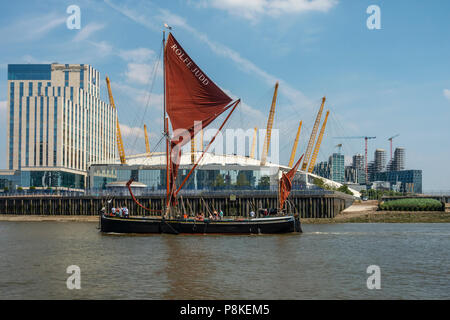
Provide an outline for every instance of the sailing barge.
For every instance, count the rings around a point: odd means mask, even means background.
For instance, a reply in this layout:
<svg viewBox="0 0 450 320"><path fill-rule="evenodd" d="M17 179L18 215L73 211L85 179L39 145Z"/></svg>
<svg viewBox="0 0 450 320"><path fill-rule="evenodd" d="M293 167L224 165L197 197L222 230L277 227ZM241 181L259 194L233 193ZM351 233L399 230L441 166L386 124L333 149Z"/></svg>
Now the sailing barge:
<svg viewBox="0 0 450 320"><path fill-rule="evenodd" d="M108 215L105 210L100 217L100 228L103 233L157 233L178 234L182 233L197 234L270 234L302 232L299 214L289 215L283 212L284 205L292 187L292 180L302 159L303 155L288 173L283 173L279 183L279 202L278 215L271 217L244 219L222 219L224 220L177 218L181 215L177 210L177 196L180 191L198 165L201 160L240 102L240 99L234 101L224 92L197 66L173 36L170 32L167 41L163 35L164 65L164 132L166 143L166 180L167 186L166 207L164 212L159 212L160 217L138 217L132 216L128 218L117 217ZM196 134L206 127L227 110L231 110L201 155L197 160L183 181L177 185L176 181L181 153L181 147L190 141ZM146 208L133 196L131 185L133 178L126 183L132 198L139 206L148 211L158 211ZM172 134L169 133L169 118L172 126Z"/></svg>

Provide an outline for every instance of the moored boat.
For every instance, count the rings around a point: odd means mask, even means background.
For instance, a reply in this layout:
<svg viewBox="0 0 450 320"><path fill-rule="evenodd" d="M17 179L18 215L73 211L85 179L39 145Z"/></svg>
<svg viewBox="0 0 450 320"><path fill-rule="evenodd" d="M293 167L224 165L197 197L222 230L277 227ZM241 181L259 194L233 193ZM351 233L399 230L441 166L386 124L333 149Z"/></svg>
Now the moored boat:
<svg viewBox="0 0 450 320"><path fill-rule="evenodd" d="M283 233L302 232L301 228L301 224L298 216L282 216L262 218L234 220L230 219L218 220L211 220L207 219L200 221L193 219L169 219L141 217L134 217L124 218L101 215L101 231L107 233L134 233L138 234L153 233L182 234L274 234Z"/></svg>
<svg viewBox="0 0 450 320"><path fill-rule="evenodd" d="M276 216L271 217L244 219L181 219L176 217L185 216L187 212L181 212L177 202L178 194L198 165L201 160L240 102L240 99L234 101L207 76L194 62L173 36L170 32L167 41L163 38L164 62L164 136L166 143L166 178L167 194L164 211L159 211L160 217L137 217L132 215L129 217L111 216L103 212L100 217L100 228L103 233L159 233L178 234L182 233L197 234L271 234L301 232L301 226L298 214L288 215L283 211L285 201L289 195L292 185L292 179L299 166L302 156L288 173L282 175L279 185L279 207ZM180 183L177 183L178 168L181 155L181 147L193 139L195 135L206 127L227 110L230 111L212 139L195 162L189 172ZM131 196L135 203L146 211L158 211L144 206L134 197L131 186L133 177L126 183ZM169 118L172 126L172 132L169 131ZM241 212L242 217L248 214Z"/></svg>

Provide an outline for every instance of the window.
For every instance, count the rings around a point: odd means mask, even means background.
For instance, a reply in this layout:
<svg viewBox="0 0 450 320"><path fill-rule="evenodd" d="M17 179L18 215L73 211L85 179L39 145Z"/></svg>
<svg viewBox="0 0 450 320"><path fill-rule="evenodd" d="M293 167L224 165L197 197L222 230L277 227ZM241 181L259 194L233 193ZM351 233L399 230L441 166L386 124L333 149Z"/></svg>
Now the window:
<svg viewBox="0 0 450 320"><path fill-rule="evenodd" d="M51 80L51 64L9 64L8 67L8 80Z"/></svg>

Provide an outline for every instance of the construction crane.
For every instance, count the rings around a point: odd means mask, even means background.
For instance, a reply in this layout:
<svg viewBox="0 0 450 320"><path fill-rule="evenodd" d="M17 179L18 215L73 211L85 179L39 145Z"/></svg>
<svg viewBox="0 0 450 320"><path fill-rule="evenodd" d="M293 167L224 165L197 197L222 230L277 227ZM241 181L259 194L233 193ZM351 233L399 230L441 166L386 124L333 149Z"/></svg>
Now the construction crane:
<svg viewBox="0 0 450 320"><path fill-rule="evenodd" d="M327 122L328 117L330 112L328 109L323 123L317 140L316 144L310 163L308 170L309 173L312 173L316 162L320 147L323 137L325 129Z"/></svg>
<svg viewBox="0 0 450 320"><path fill-rule="evenodd" d="M303 161L301 170L304 171L307 169L308 164L311 154L313 146L317 132L320 122L322 113L323 111L324 104L326 100L326 97L323 97L322 100L321 106L317 115L313 129L311 134L305 154Z"/></svg>
<svg viewBox="0 0 450 320"><path fill-rule="evenodd" d="M333 138L340 139L364 139L365 141L365 172L366 184L368 180L368 140L371 139L376 139L376 137L360 136L352 136L350 137L335 137Z"/></svg>
<svg viewBox="0 0 450 320"><path fill-rule="evenodd" d="M119 155L121 164L126 164L126 160L125 153L123 145L123 142L120 129L118 117L117 116L116 127L116 137ZM108 89L109 99L111 106L116 110L115 105L111 89L110 81L108 77L106 77L107 89Z"/></svg>
<svg viewBox="0 0 450 320"><path fill-rule="evenodd" d="M150 157L150 150L149 139L146 125L144 123L144 131L145 139L146 151L147 157Z"/></svg>
<svg viewBox="0 0 450 320"><path fill-rule="evenodd" d="M390 160L394 159L393 158L393 154L392 149L393 151L392 144L392 140L400 135L401 134L397 134L393 136L389 138L388 137L388 141L390 141Z"/></svg>
<svg viewBox="0 0 450 320"><path fill-rule="evenodd" d="M279 84L280 83L276 82L274 92L272 103L267 124L266 136L265 137L262 153L260 165L263 166L266 164L267 156L270 144L272 127L274 118L276 101L277 97L277 93Z"/></svg>
<svg viewBox="0 0 450 320"><path fill-rule="evenodd" d="M257 129L258 131L257 127L254 128L254 132L253 139L251 149L250 158L255 158L256 143L257 137Z"/></svg>
<svg viewBox="0 0 450 320"><path fill-rule="evenodd" d="M292 149L290 158L288 166L291 168L294 164L294 161L298 144L299 139L302 125L302 121L300 121L296 136L293 147Z"/></svg>

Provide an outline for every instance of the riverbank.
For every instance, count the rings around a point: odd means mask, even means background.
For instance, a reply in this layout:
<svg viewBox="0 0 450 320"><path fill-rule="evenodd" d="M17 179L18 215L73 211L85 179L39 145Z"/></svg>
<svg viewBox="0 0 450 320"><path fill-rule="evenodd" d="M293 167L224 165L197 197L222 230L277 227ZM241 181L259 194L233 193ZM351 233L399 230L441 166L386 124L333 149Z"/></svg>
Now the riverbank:
<svg viewBox="0 0 450 320"><path fill-rule="evenodd" d="M340 213L333 219L302 219L302 223L307 224L318 224L341 223L450 223L450 212L436 211L377 211L379 201L373 200L357 203L357 202Z"/></svg>
<svg viewBox="0 0 450 320"><path fill-rule="evenodd" d="M0 215L0 221L21 222L42 222L46 221L59 222L99 222L99 216L92 216L70 215Z"/></svg>
<svg viewBox="0 0 450 320"><path fill-rule="evenodd" d="M305 218L301 219L303 224L319 224L342 223L450 223L450 213L448 209L446 212L438 211L414 211L410 212L400 211L377 211L378 201L364 201L366 202L355 203L340 213L334 218ZM63 222L98 222L98 216L78 215L4 215L0 214L0 221L25 222L40 222L44 221Z"/></svg>

